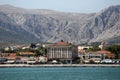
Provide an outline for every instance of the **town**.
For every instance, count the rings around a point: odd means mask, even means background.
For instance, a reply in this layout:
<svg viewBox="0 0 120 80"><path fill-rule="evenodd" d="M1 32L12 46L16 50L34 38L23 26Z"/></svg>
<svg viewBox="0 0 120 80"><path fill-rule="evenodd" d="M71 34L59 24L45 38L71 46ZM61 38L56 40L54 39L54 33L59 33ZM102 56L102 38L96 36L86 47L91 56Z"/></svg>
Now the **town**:
<svg viewBox="0 0 120 80"><path fill-rule="evenodd" d="M108 45L103 42L102 42L98 45L73 45L72 43L66 42L62 40L56 43L43 43L39 44L39 43L36 44L32 43L28 45L16 45L12 46L4 47L0 49L0 64L26 64L30 65L41 64L120 64L120 45L117 45L112 48L112 46Z"/></svg>

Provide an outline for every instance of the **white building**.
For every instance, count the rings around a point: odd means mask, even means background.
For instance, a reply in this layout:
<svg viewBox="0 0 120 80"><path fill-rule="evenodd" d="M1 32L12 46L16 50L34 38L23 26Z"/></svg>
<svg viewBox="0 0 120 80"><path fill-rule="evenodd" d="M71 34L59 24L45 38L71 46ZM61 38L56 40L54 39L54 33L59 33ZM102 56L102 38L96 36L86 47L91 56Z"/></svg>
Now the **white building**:
<svg viewBox="0 0 120 80"><path fill-rule="evenodd" d="M92 48L92 46L78 46L78 50L82 50Z"/></svg>
<svg viewBox="0 0 120 80"><path fill-rule="evenodd" d="M84 62L89 63L91 60L97 63L101 63L99 62L106 56L101 55L103 54L98 54L95 52L81 52L83 53L78 53L78 57L80 57L80 59Z"/></svg>

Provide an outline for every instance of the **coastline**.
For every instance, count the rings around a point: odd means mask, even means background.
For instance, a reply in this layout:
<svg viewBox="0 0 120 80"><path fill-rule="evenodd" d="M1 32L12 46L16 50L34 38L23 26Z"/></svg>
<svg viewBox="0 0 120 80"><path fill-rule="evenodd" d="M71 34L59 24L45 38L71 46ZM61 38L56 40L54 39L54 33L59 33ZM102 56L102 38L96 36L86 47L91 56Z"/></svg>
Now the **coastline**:
<svg viewBox="0 0 120 80"><path fill-rule="evenodd" d="M0 68L34 68L34 67L36 68L39 67L37 68L42 67L120 67L120 64L42 64L36 65L22 64L0 64Z"/></svg>

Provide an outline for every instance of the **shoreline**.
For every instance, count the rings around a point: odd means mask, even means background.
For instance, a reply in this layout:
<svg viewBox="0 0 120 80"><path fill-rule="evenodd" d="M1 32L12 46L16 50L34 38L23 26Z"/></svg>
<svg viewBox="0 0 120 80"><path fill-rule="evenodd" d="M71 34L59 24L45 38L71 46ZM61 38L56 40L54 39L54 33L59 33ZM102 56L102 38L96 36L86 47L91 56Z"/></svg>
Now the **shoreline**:
<svg viewBox="0 0 120 80"><path fill-rule="evenodd" d="M120 67L120 64L42 64L36 65L22 64L0 64L0 68L33 68L46 67Z"/></svg>

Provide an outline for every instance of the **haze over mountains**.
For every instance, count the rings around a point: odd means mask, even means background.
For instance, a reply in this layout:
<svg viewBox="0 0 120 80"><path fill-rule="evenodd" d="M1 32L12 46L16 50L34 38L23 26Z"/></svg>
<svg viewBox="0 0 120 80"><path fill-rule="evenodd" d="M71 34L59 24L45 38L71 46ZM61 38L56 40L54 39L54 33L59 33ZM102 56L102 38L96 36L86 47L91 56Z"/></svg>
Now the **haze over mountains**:
<svg viewBox="0 0 120 80"><path fill-rule="evenodd" d="M23 43L42 42L56 42L62 40L78 44L83 43L99 42L104 41L110 43L120 43L120 5L115 6L111 6L97 13L86 14L80 13L68 13L60 12L49 10L41 10L37 9L33 10L20 8L14 7L10 5L0 5L0 42L1 44L16 43Z"/></svg>

